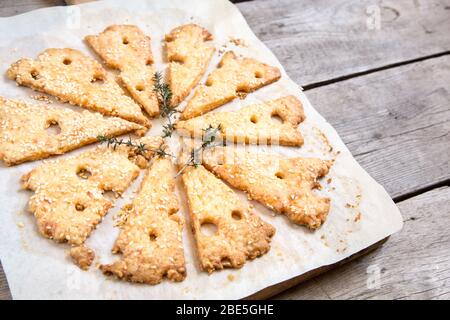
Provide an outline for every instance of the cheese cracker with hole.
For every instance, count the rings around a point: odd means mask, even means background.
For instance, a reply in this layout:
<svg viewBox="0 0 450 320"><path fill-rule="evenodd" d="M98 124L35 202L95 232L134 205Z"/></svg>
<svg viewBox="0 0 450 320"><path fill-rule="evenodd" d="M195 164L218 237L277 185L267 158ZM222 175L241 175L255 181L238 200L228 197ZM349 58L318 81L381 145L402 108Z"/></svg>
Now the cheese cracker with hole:
<svg viewBox="0 0 450 320"><path fill-rule="evenodd" d="M192 88L196 86L205 72L216 49L207 43L212 40L212 35L205 29L195 24L188 24L177 27L165 36L167 60L169 62L168 73L168 82L173 95L172 102L175 106L188 96Z"/></svg>
<svg viewBox="0 0 450 320"><path fill-rule="evenodd" d="M137 101L151 117L157 116L159 112L158 100L153 88L153 79L155 71L153 65L154 60L151 49L151 39L143 33L141 29L134 25L111 25L98 35L90 35L85 37L86 42L102 59L109 67L120 70L119 79L135 101Z"/></svg>
<svg viewBox="0 0 450 320"><path fill-rule="evenodd" d="M218 147L207 151L203 155L203 165L232 186L248 193L251 198L263 204L269 208L279 213L284 214L294 223L306 226L311 229L317 229L322 225L328 214L330 207L330 199L316 194L312 190L320 186L317 179L326 175L332 165L332 161L315 158L283 158L272 154L254 153L247 152L229 147Z"/></svg>
<svg viewBox="0 0 450 320"><path fill-rule="evenodd" d="M63 101L111 116L117 116L129 121L135 122L149 128L151 123L143 114L139 105L124 93L121 87L115 81L113 76L107 73L97 61L76 50L67 48L63 49L57 49L51 48L39 54L36 60L24 58L12 64L6 73L8 77L16 81L20 85L26 86L38 91L52 95Z"/></svg>
<svg viewBox="0 0 450 320"><path fill-rule="evenodd" d="M234 99L239 96L244 96L244 95L276 81L281 77L280 69L268 65L251 58L239 58L231 51L224 54L217 69L212 72L208 77L205 84L198 87L193 96L180 116L184 120L198 116L210 111Z"/></svg>
<svg viewBox="0 0 450 320"><path fill-rule="evenodd" d="M185 279L186 273L182 239L183 219L178 213L179 207L175 191L175 171L171 159L157 157L152 163L141 185L137 195L132 202L123 207L120 214L124 221L112 252L121 254L121 258L111 264L100 266L101 270L106 274L111 274L129 281L155 285L161 282L164 277L172 281L181 281Z"/></svg>
<svg viewBox="0 0 450 320"><path fill-rule="evenodd" d="M142 158L149 159L154 154L152 150L158 148L162 143L162 139L158 137L145 137L135 141L145 145L147 149L142 153L137 153L135 149L124 145L114 147L103 145L75 156L45 162L22 177L23 188L35 191L29 202L29 209L35 216L39 232L44 236L53 239L58 242L67 242L73 245L78 245L82 244L113 205L112 201L105 196L105 192L111 191L119 195L124 192L131 183L138 175L140 171L138 165Z"/></svg>
<svg viewBox="0 0 450 320"><path fill-rule="evenodd" d="M188 201L192 228L195 238L198 256L202 270L209 272L226 268L241 268L248 259L253 259L264 254L269 251L271 238L275 234L275 229L252 212L228 186L200 165L196 167L189 167L181 174Z"/></svg>
<svg viewBox="0 0 450 320"><path fill-rule="evenodd" d="M135 123L114 117L107 118L97 113L92 113L86 110L79 113L66 108L32 104L20 101L11 100L0 97L0 159L8 165L13 165L28 161L46 158L52 155L62 154L69 151L97 141L97 135L115 136L144 128ZM56 129L53 133L50 129Z"/></svg>
<svg viewBox="0 0 450 320"><path fill-rule="evenodd" d="M211 113L184 121L179 121L176 125L177 130L182 134L194 137L202 134L202 130L209 125L216 126L221 124L221 136L236 143L257 144L277 144L289 146L299 146L303 145L303 138L297 127L305 118L301 102L293 96L289 96L278 99L259 103L245 107L237 111L231 112L223 112Z"/></svg>

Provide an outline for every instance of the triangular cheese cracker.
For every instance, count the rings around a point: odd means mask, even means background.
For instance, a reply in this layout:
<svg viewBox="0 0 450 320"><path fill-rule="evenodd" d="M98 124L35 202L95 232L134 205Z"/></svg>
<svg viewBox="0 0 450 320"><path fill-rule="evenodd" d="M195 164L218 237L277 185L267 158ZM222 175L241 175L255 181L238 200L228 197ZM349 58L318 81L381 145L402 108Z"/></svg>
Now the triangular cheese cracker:
<svg viewBox="0 0 450 320"><path fill-rule="evenodd" d="M177 197L174 192L175 188L174 169L170 159L166 158L157 158L151 165L141 185L137 195L132 202L122 208L121 215L125 221L112 252L123 254L121 259L109 265L101 265L101 270L107 274L113 274L119 277L130 281L151 284L159 284L165 276L171 281L181 281L185 278L186 274L182 240L183 218L176 213L179 209Z"/></svg>
<svg viewBox="0 0 450 320"><path fill-rule="evenodd" d="M150 116L155 117L159 112L158 100L153 88L153 79L155 71L153 65L153 57L151 49L151 39L142 32L137 26L131 25L113 25L108 27L101 33L97 36L90 35L85 37L85 40L89 45L104 61L109 67L120 70L119 79L131 95L144 109Z"/></svg>
<svg viewBox="0 0 450 320"><path fill-rule="evenodd" d="M116 116L150 127L150 122L142 113L140 106L124 93L121 87L117 84L112 75L108 74L97 61L76 50L66 48L64 49L48 49L43 52L34 60L24 58L11 65L7 72L8 77L14 80L20 85L27 86L39 91L55 96L63 101L111 116Z"/></svg>
<svg viewBox="0 0 450 320"><path fill-rule="evenodd" d="M103 194L108 191L121 194L139 174L139 167L131 161L136 156L149 158L153 155L153 151L147 151L143 154L137 155L135 150L124 145L115 147L103 145L75 156L45 162L22 177L24 188L29 189L35 192L29 203L29 210L33 212L37 222L39 233L58 242L66 241L74 245L79 245L83 243L114 203ZM144 143L148 150L156 149L162 144L162 139L158 137L144 137L135 143Z"/></svg>
<svg viewBox="0 0 450 320"><path fill-rule="evenodd" d="M250 210L229 187L200 165L186 168L182 175L190 212L192 228L194 233L200 265L203 270L210 272L228 267L241 268L247 259L253 259L268 252L271 238L276 230L269 224L263 221Z"/></svg>
<svg viewBox="0 0 450 320"><path fill-rule="evenodd" d="M330 199L314 194L313 189L319 186L317 179L327 174L333 162L314 158L283 158L270 154L252 153L225 147L219 147L206 151L203 155L203 165L234 187L248 193L250 197L277 212L286 215L293 223L304 225L312 229L318 229L325 220L330 208Z"/></svg>
<svg viewBox="0 0 450 320"><path fill-rule="evenodd" d="M225 53L217 69L212 72L208 77L205 84L200 86L195 92L192 98L188 103L181 115L183 120L195 117L210 111L234 99L240 95L249 93L278 80L281 76L280 70L251 58L238 58L232 51Z"/></svg>
<svg viewBox="0 0 450 320"><path fill-rule="evenodd" d="M223 112L211 113L184 121L179 121L176 125L177 130L182 134L197 137L202 134L204 129L210 125L214 127L221 125L221 136L238 143L255 144L277 144L291 146L301 146L303 143L303 138L297 127L305 118L301 102L293 96L288 96L274 100L251 105L234 112Z"/></svg>
<svg viewBox="0 0 450 320"><path fill-rule="evenodd" d="M193 87L197 85L207 68L215 50L213 46L208 45L208 41L212 40L212 35L206 29L194 24L187 24L173 29L170 33L165 36L167 59L169 63L168 72L168 82L173 95L172 102L175 105L179 104L184 98L188 96Z"/></svg>
<svg viewBox="0 0 450 320"><path fill-rule="evenodd" d="M38 105L6 99L0 97L0 157L8 166L28 161L46 158L52 155L61 154L80 147L97 141L97 135L116 136L129 132L142 129L143 127L135 123L118 118L106 118L99 114L84 110L81 114L66 108L56 107L45 105ZM50 126L55 126L60 132L48 132Z"/></svg>

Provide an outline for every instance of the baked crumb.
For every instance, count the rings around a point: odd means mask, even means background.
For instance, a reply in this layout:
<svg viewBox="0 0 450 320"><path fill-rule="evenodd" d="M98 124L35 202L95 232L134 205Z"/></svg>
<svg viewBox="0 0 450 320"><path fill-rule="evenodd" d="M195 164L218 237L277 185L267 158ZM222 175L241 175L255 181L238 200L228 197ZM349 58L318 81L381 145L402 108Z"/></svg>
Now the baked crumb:
<svg viewBox="0 0 450 320"><path fill-rule="evenodd" d="M74 247L70 250L70 255L74 263L83 270L88 270L94 259L95 255L94 251L86 246L85 245L82 245Z"/></svg>
<svg viewBox="0 0 450 320"><path fill-rule="evenodd" d="M230 38L229 41L230 42L237 46L242 47L246 47L248 46L245 40L238 38Z"/></svg>
<svg viewBox="0 0 450 320"><path fill-rule="evenodd" d="M46 102L48 104L54 103L48 98L50 97L43 95L30 95L31 98L38 101Z"/></svg>

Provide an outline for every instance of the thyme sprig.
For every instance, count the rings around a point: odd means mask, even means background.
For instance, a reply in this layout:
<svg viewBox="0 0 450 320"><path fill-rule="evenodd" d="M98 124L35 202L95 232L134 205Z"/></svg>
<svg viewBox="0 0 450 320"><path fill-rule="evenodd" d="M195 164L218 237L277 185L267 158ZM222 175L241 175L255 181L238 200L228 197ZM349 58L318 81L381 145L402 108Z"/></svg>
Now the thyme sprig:
<svg viewBox="0 0 450 320"><path fill-rule="evenodd" d="M133 143L130 137L128 140L123 139L119 139L115 137L109 137L102 135L98 135L97 139L101 144L106 143L109 148L111 145L114 151L120 145L125 145L128 147L132 148L134 152L138 155L142 155L144 156L146 152L150 151L155 153L160 157L170 156L171 157L175 157L175 156L165 151L165 147L163 143L156 149L152 148L148 148L144 143Z"/></svg>
<svg viewBox="0 0 450 320"><path fill-rule="evenodd" d="M190 157L178 172L175 177L175 178L179 176L186 168L190 166L197 167L201 164L200 155L201 152L208 148L211 148L216 146L223 145L223 141L221 142L217 142L217 137L218 133L223 129L220 123L216 128L211 125L204 129L202 129L204 133L203 136L202 143L198 148L193 148L190 152Z"/></svg>
<svg viewBox="0 0 450 320"><path fill-rule="evenodd" d="M175 109L171 102L173 96L168 84L164 83L160 72L156 72L153 77L154 85L153 91L157 94L161 117L167 118L168 123L163 126L162 138L171 137L175 129L175 125L173 121L173 116L180 111ZM223 140L221 144L217 140L218 133L222 130L222 126L220 124L216 127L210 125L206 128L202 129L203 133L202 143L199 147L193 148L190 152L190 156L186 162L181 168L176 175L175 178L179 176L189 166L198 167L201 163L201 152L208 148L220 145L223 145ZM160 157L164 157L169 156L176 159L174 155L165 151L165 145L163 142L157 149L149 148L143 143L135 143L129 138L128 140L100 135L96 138L101 144L106 143L109 148L111 145L114 150L120 145L125 145L130 148L138 155L144 155L148 151L153 152Z"/></svg>
<svg viewBox="0 0 450 320"><path fill-rule="evenodd" d="M167 118L168 122L167 124L163 125L163 131L162 138L171 137L175 129L172 117L179 112L171 102L173 95L171 90L168 84L163 82L161 72L156 72L153 77L154 85L153 91L156 93L158 100L160 112L161 117Z"/></svg>

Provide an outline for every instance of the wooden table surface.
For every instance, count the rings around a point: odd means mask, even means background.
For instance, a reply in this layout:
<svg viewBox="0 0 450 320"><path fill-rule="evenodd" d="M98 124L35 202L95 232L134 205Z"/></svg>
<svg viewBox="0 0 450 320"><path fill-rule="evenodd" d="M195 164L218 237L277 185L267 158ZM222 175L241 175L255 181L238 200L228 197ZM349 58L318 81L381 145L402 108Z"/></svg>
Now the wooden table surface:
<svg viewBox="0 0 450 320"><path fill-rule="evenodd" d="M402 231L394 235L380 248L370 254L288 290L275 297L279 299L450 299L450 175L450 0L379 0L255 0L240 2L237 5L258 37L276 54L290 76L305 89L312 104L336 129L355 157L368 172L385 187L401 210L405 223ZM64 4L63 0L1 0L0 5L0 16L10 16L38 8ZM7 282L0 265L0 299L10 299Z"/></svg>

